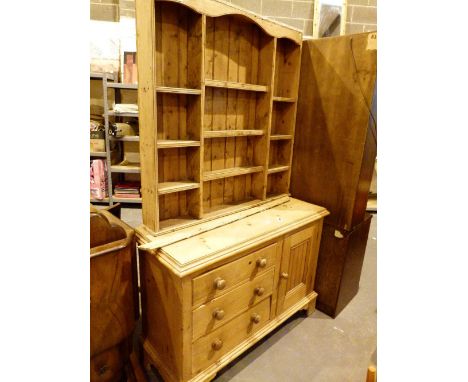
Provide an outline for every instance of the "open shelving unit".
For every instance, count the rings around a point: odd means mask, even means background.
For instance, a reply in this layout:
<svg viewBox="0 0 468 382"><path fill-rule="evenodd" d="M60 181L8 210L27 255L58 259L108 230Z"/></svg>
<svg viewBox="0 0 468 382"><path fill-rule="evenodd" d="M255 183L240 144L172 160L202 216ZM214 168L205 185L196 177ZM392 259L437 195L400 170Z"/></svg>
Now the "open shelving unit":
<svg viewBox="0 0 468 382"><path fill-rule="evenodd" d="M90 81L96 81L94 82L95 86L94 87L92 82L90 87L91 93L91 100L95 97L99 99L102 99L104 104L106 102L104 96L104 81L108 84L112 84L115 78L113 74L109 73L103 73L91 72L90 75ZM97 158L107 159L107 153L110 149L106 139L105 146L106 151L90 151L90 159ZM108 197L101 199L97 199L90 197L90 203L103 203L110 204L112 200ZM101 115L102 111L100 112L95 111L91 113L92 115L102 117ZM96 82L99 81L99 86ZM112 156L112 149L111 154Z"/></svg>
<svg viewBox="0 0 468 382"><path fill-rule="evenodd" d="M139 180L141 169L138 164L129 162L123 157L124 149L124 145L131 148L134 152L138 152L140 137L137 135L129 135L121 137L113 137L109 132L110 126L113 121L117 122L138 121L138 113L120 113L110 109L109 104L110 99L114 99L115 103L137 103L137 93L138 85L113 82L114 77L110 77L104 73L101 78L103 83L104 117L106 151L98 153L91 153L91 156L106 158L108 171L108 181L109 197L102 200L91 199L91 202L104 202L112 205L117 202L122 203L142 204L142 198L128 198L116 197L114 194L114 187L119 179L127 181ZM109 92L113 90L113 94Z"/></svg>
<svg viewBox="0 0 468 382"><path fill-rule="evenodd" d="M298 88L302 37L301 33L226 4L211 2L158 0L137 3L137 45L139 61L139 105L141 169L143 208L143 224L152 232L179 228L205 218L261 203L271 196L288 194Z"/></svg>

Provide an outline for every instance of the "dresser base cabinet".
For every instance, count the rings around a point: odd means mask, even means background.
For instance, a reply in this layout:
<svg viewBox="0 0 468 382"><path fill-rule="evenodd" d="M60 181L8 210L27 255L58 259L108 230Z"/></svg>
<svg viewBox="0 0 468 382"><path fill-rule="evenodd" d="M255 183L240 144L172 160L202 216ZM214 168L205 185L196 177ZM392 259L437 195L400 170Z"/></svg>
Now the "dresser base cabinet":
<svg viewBox="0 0 468 382"><path fill-rule="evenodd" d="M357 226L351 231L338 230L333 226L324 223L318 262L315 288L319 296L317 300L317 309L334 318L341 312L358 292L361 274L372 215L367 214L362 223Z"/></svg>
<svg viewBox="0 0 468 382"><path fill-rule="evenodd" d="M142 339L145 366L154 365L165 381L208 381L214 378L217 372L281 324L298 310L306 310L309 314L314 311L317 294L314 290L315 277L323 220L328 213L324 208L294 199L284 203L196 235L150 250L144 241L140 243L140 268L143 324ZM182 231L172 233L175 238L185 237Z"/></svg>

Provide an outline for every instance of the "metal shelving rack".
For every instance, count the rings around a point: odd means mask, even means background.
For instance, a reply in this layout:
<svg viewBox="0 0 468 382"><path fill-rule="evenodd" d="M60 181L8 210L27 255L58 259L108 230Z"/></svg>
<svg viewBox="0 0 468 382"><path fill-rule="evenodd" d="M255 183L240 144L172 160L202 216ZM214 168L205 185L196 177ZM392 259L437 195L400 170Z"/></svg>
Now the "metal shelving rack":
<svg viewBox="0 0 468 382"><path fill-rule="evenodd" d="M90 72L90 80L98 80L102 81L103 85L103 95L104 93L104 82L110 81L114 81L114 75L110 73L102 73ZM107 149L103 152L90 152L90 158L106 158L108 164L108 152L110 147L106 138L105 148ZM95 203L106 203L111 204L111 199L112 198L108 197L103 199L98 199L90 198L90 202ZM107 98L103 97L104 107L108 106L107 105ZM105 133L107 134L107 130Z"/></svg>
<svg viewBox="0 0 468 382"><path fill-rule="evenodd" d="M139 142L139 136L127 136L119 138L112 137L109 133L109 117L127 117L138 118L138 113L118 113L109 109L108 99L109 89L114 89L115 93L115 98L116 104L120 102L120 89L131 90L137 90L139 85L133 84L126 84L115 82L116 79L114 75L109 73L92 73L89 74L91 80L102 80L103 97L105 136L105 146L106 150L103 152L90 152L90 157L95 158L106 158L108 173L108 182L109 196L101 200L99 199L90 198L90 202L95 203L105 203L111 205L118 202L122 203L141 204L141 198L130 199L122 198L117 198L113 196L113 188L112 173L140 173L140 166L131 166L127 167L112 164L112 158L113 150L111 145L116 142Z"/></svg>
<svg viewBox="0 0 468 382"><path fill-rule="evenodd" d="M114 89L115 93L115 103L120 103L120 90L124 89L129 90L137 90L139 85L133 84L127 84L115 82L110 79L113 82L108 82L108 77L103 75L104 122L105 128L106 154L108 173L109 204L112 205L117 202L124 203L141 204L141 197L133 199L119 198L114 197L113 193L114 193L112 177L112 173L140 173L140 166L129 166L129 168L125 168L122 166L112 164L112 159L111 142L139 141L139 136L130 136L119 138L112 137L109 133L109 117L125 117L138 118L138 113L118 113L112 110L109 110L108 99L108 94L109 88Z"/></svg>

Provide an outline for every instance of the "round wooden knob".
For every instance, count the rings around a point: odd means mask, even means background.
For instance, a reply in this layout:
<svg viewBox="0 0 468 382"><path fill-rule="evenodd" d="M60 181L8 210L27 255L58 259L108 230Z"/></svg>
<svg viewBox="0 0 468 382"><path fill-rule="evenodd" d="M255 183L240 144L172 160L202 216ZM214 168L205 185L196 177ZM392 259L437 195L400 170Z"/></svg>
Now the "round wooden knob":
<svg viewBox="0 0 468 382"><path fill-rule="evenodd" d="M284 272L282 274L281 272L281 277L284 279L288 279L289 277L288 273Z"/></svg>
<svg viewBox="0 0 468 382"><path fill-rule="evenodd" d="M261 316L259 314L255 313L254 312L251 316L251 320L254 324L258 324L260 322L261 318Z"/></svg>
<svg viewBox="0 0 468 382"><path fill-rule="evenodd" d="M212 314L213 318L217 319L218 320L222 320L224 318L225 314L224 310L219 308L215 310L214 310Z"/></svg>
<svg viewBox="0 0 468 382"><path fill-rule="evenodd" d="M226 281L220 277L219 277L214 280L214 285L215 289L221 290L225 288L226 284Z"/></svg>
<svg viewBox="0 0 468 382"><path fill-rule="evenodd" d="M223 343L221 339L215 339L212 344L212 349L216 351L221 349L223 345Z"/></svg>
<svg viewBox="0 0 468 382"><path fill-rule="evenodd" d="M265 258L260 258L262 259L257 259L256 263L259 268L265 268L267 264L267 259Z"/></svg>
<svg viewBox="0 0 468 382"><path fill-rule="evenodd" d="M264 294L265 290L263 287L256 287L255 290L254 289L256 295L258 296L262 296Z"/></svg>

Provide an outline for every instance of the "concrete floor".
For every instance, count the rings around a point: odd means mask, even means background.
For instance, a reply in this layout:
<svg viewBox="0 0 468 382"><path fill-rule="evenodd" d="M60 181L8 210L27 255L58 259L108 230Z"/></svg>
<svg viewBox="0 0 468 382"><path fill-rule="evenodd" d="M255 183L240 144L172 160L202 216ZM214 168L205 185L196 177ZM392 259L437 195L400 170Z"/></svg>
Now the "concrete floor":
<svg viewBox="0 0 468 382"><path fill-rule="evenodd" d="M368 365L376 363L377 325L377 296L376 269L377 257L377 214L373 216L362 272L359 292L335 320L317 310L308 318L303 312L299 312L224 369L220 371L214 381L219 382L231 381L238 382L365 382ZM132 226L141 225L141 210L134 208L122 208L122 219ZM151 382L161 381L157 376L151 376Z"/></svg>

